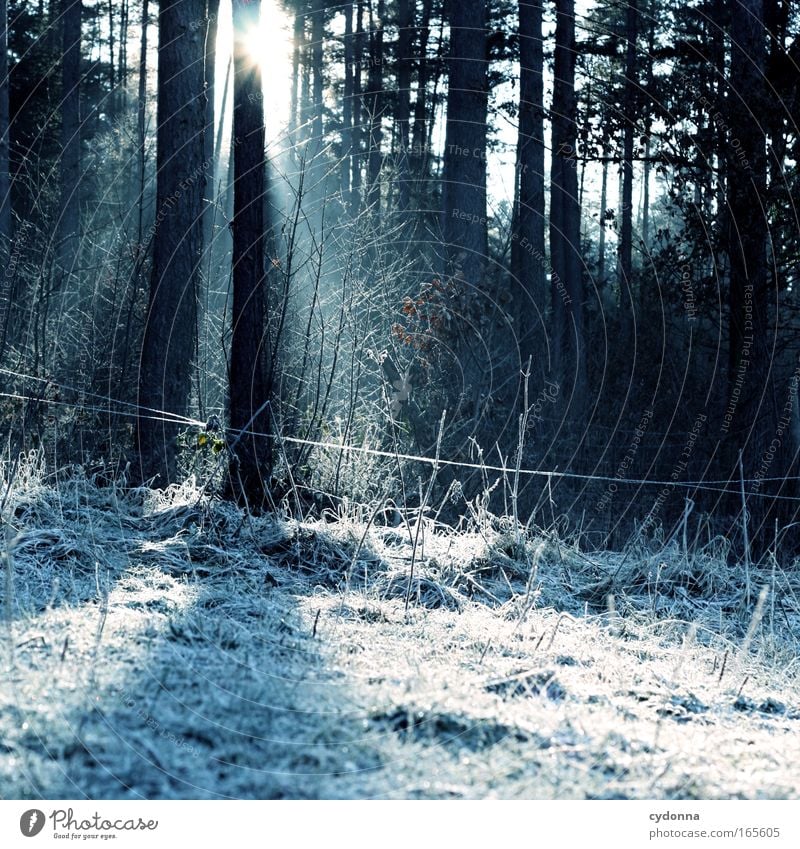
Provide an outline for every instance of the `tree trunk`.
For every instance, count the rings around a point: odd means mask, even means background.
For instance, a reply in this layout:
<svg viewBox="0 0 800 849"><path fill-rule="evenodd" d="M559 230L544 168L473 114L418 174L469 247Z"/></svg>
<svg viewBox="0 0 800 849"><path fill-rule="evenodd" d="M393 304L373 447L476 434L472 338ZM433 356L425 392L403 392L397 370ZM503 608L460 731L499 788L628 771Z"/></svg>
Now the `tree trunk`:
<svg viewBox="0 0 800 849"><path fill-rule="evenodd" d="M626 16L626 39L627 43L625 68L623 145L621 226L619 248L618 279L620 295L620 309L623 329L621 343L626 347L633 342L634 313L635 309L632 274L633 198L633 158L636 122L636 105L637 65L636 46L638 30L638 15L637 0L628 0Z"/></svg>
<svg viewBox="0 0 800 849"><path fill-rule="evenodd" d="M301 19L301 34L302 32L300 55L300 131L295 144L300 146L304 157L306 153L306 143L311 135L311 126L314 115L312 92L312 75L311 39L308 33L304 8Z"/></svg>
<svg viewBox="0 0 800 849"><path fill-rule="evenodd" d="M212 285L212 260L215 249L214 240L215 232L217 183L215 176L217 170L215 126L215 88L216 50L219 10L219 0L207 0L204 39L205 50L204 75L206 90L206 111L204 137L204 156L203 163L206 176L204 183L203 229L203 247L204 253L201 278L202 294L198 306L198 329L196 341L198 348L197 366L198 403L202 417L208 397L209 367L208 325L210 308L210 289ZM201 335L200 326L206 329Z"/></svg>
<svg viewBox="0 0 800 849"><path fill-rule="evenodd" d="M353 7L352 2L346 2L344 6L345 28L343 43L344 53L344 84L342 104L342 152L340 174L340 189L343 202L348 203L350 198L352 159L354 146L353 135L353 110L354 58Z"/></svg>
<svg viewBox="0 0 800 849"><path fill-rule="evenodd" d="M410 203L410 163L409 159L410 129L411 46L413 21L413 0L398 0L397 9L398 40L397 45L397 98L395 110L395 118L397 142L396 170L397 190L397 206L402 211L406 211Z"/></svg>
<svg viewBox="0 0 800 849"><path fill-rule="evenodd" d="M324 145L324 77L323 59L325 8L325 0L313 0L311 20L312 95L313 101L312 143L311 156L318 156Z"/></svg>
<svg viewBox="0 0 800 849"><path fill-rule="evenodd" d="M292 144L296 146L298 129L302 119L300 112L300 96L302 69L301 65L304 40L304 17L299 8L295 13L293 29L292 73L290 95L289 136Z"/></svg>
<svg viewBox="0 0 800 849"><path fill-rule="evenodd" d="M602 149L602 168L600 202L600 228L598 240L598 286L601 290L605 290L606 266L606 215L608 184L608 160L606 154L606 146L604 145Z"/></svg>
<svg viewBox="0 0 800 849"><path fill-rule="evenodd" d="M556 378L561 384L560 398L570 399L570 412L580 422L586 403L586 355L584 334L582 266L576 149L575 40L574 0L556 0L556 36L552 114L551 207L550 218L551 274L551 295L553 320L552 363Z"/></svg>
<svg viewBox="0 0 800 849"><path fill-rule="evenodd" d="M108 0L109 54L109 81L110 89L113 94L116 84L115 51L114 8L113 0Z"/></svg>
<svg viewBox="0 0 800 849"><path fill-rule="evenodd" d="M204 212L205 223L204 236L205 248L209 247L211 234L211 222L213 218L213 207L215 200L215 183L213 176L216 172L215 116L216 86L215 74L216 62L216 48L220 0L207 0L207 22L205 33L204 76L206 88L206 129L204 133L204 162L209 164L210 179L206 180L206 208Z"/></svg>
<svg viewBox="0 0 800 849"><path fill-rule="evenodd" d="M446 270L451 275L462 269L471 285L482 285L487 253L486 145L488 105L487 41L487 9L485 0L473 0L466 4L459 0L448 0L450 28L449 87L448 93L443 175L442 231L444 236Z"/></svg>
<svg viewBox="0 0 800 849"><path fill-rule="evenodd" d="M0 260L5 269L9 255L12 236L11 183L9 167L10 131L8 59L8 17L7 0L0 0ZM9 309L8 297L10 293L4 290L0 299L4 303L3 311ZM7 282L7 274L3 278Z"/></svg>
<svg viewBox="0 0 800 849"><path fill-rule="evenodd" d="M120 38L119 61L119 79L120 85L124 86L127 81L127 73L128 69L127 62L128 33L129 13L129 5L128 0L122 0L120 12Z"/></svg>
<svg viewBox="0 0 800 849"><path fill-rule="evenodd" d="M730 323L729 398L722 429L730 434L729 461L735 462L738 452L742 452L745 478L753 478L758 474L778 429L777 412L780 406L776 384L774 347L777 325L770 322L769 307L776 294L770 291L767 263L766 139L764 125L752 116L768 114L764 72L766 48L762 0L732 0L731 54L727 120L731 136L728 146L727 247L730 263ZM768 503L758 497L747 505L752 512L751 539L757 543L770 530L765 525ZM777 451L774 461L769 461L768 477L780 477L784 472L781 451Z"/></svg>
<svg viewBox="0 0 800 849"><path fill-rule="evenodd" d="M76 286L72 279L76 272L80 243L80 179L81 175L80 100L81 30L82 7L81 0L62 0L62 19L63 29L62 52L62 101L61 105L62 139L60 166L60 206L58 256L58 264L65 296L64 306L65 310L74 299Z"/></svg>
<svg viewBox="0 0 800 849"><path fill-rule="evenodd" d="M369 123L368 186L368 204L376 215L380 212L380 174L382 163L382 121L385 99L383 89L384 35L385 0L377 0L377 11L373 12L374 0L370 0L369 9L370 24L368 80L364 100Z"/></svg>
<svg viewBox="0 0 800 849"><path fill-rule="evenodd" d="M137 240L137 251L143 251L143 218L146 177L146 122L147 100L147 60L149 17L149 0L143 0L139 63L138 95L137 100L137 135L138 157L138 194L137 211L138 217Z"/></svg>
<svg viewBox="0 0 800 849"><path fill-rule="evenodd" d="M545 307L545 229L543 80L542 0L519 0L520 85L519 123L516 168L516 187L511 250L512 294L516 305L514 313L521 365L525 366L530 356L536 364L543 349L541 336Z"/></svg>
<svg viewBox="0 0 800 849"><path fill-rule="evenodd" d="M417 75L417 88L414 106L414 117L411 142L413 169L416 179L423 179L425 165L428 160L426 148L428 119L427 108L428 87L430 76L430 63L427 56L428 47L430 36L430 27L433 5L433 0L423 0L420 24L418 28L418 35L419 41L417 59L418 68Z"/></svg>
<svg viewBox="0 0 800 849"><path fill-rule="evenodd" d="M231 458L227 490L229 497L255 511L263 509L270 500L271 440L263 435L271 433L272 419L270 415L266 332L267 302L265 263L265 132L260 67L247 50L247 33L259 25L260 3L246 0L233 0L234 52L234 107L233 130L234 169L233 265L233 298L230 364L230 402Z"/></svg>
<svg viewBox="0 0 800 849"><path fill-rule="evenodd" d="M359 209L362 199L361 195L362 177L362 164L365 112L365 105L363 99L363 83L362 78L365 41L364 24L364 0L357 0L357 10L356 29L354 41L353 74L353 125L352 140L353 148L352 153L351 190L351 208L354 212Z"/></svg>
<svg viewBox="0 0 800 849"><path fill-rule="evenodd" d="M187 415L196 317L196 304L202 247L202 218L205 172L203 159L206 112L204 67L205 49L203 28L194 25L205 16L205 0L161 0L159 14L158 102L156 218L149 302L140 368L138 438L142 479L155 478L156 485L163 486L175 481L178 422L158 420L162 417Z"/></svg>
<svg viewBox="0 0 800 849"><path fill-rule="evenodd" d="M642 203L641 226L640 230L641 236L641 240L646 259L649 258L650 213L650 179L651 165L650 161L651 151L651 144L648 136L645 146L644 154L645 158L642 177Z"/></svg>

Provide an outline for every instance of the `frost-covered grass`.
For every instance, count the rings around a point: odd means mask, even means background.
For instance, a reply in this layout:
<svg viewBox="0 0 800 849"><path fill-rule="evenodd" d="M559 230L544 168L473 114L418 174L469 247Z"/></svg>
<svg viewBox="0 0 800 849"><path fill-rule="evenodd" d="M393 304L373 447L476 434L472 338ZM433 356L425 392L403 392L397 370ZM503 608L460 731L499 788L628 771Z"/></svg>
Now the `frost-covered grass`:
<svg viewBox="0 0 800 849"><path fill-rule="evenodd" d="M73 472L49 477L29 461L18 468L3 509L5 539L0 649L0 797L179 798L381 797L424 798L796 798L800 787L800 573L768 564L745 571L727 563L722 543L692 552L641 545L622 553L587 553L544 533L525 536L509 523L484 516L460 534L431 524L386 527L344 513L334 522L247 517L231 506L202 497L191 484L162 493L100 485Z"/></svg>

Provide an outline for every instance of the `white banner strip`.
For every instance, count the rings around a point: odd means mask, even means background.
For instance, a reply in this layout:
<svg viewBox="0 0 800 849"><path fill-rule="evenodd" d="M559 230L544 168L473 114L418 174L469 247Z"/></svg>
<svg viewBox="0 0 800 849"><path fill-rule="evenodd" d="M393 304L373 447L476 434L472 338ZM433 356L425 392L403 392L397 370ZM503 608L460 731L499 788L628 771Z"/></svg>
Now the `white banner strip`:
<svg viewBox="0 0 800 849"><path fill-rule="evenodd" d="M764 847L800 847L800 802L744 801L668 802L629 801L577 802L498 801L454 802L365 801L351 802L311 801L52 801L0 801L0 844L3 848L87 842L117 846L179 849L223 845L225 849L240 847L346 847L350 849L450 849L457 847L612 847L618 849L653 847Z"/></svg>

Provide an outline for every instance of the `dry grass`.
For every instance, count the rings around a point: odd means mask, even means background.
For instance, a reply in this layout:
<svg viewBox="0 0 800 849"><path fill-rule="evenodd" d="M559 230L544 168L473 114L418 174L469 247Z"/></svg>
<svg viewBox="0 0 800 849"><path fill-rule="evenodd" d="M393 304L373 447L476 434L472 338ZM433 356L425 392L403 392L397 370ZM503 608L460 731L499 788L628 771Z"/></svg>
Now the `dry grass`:
<svg viewBox="0 0 800 849"><path fill-rule="evenodd" d="M800 632L800 572L767 567L752 569L748 588L741 570L727 565L723 544L689 553L675 549L586 554L545 535L523 538L511 525L486 518L469 532L455 533L426 522L422 528L369 527L345 516L332 523L246 517L230 506L200 498L191 483L164 494L97 485L75 473L50 479L28 461L9 490L4 516L7 541L2 599L5 620L0 647L0 785L2 797L177 798L385 797L618 798L796 798L800 784L800 691L797 637ZM762 586L768 589L757 617L754 604Z"/></svg>

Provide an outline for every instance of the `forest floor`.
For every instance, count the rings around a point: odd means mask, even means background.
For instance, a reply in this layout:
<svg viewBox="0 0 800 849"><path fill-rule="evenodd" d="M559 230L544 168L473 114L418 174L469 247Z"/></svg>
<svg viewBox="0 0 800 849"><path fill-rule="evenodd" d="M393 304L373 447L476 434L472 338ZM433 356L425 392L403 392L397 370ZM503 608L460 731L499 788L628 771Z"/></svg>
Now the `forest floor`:
<svg viewBox="0 0 800 849"><path fill-rule="evenodd" d="M9 491L4 511L6 534L0 653L0 798L647 798L651 799L796 798L800 792L800 571L727 565L723 540L687 554L676 545L631 547L626 553L586 553L546 535L524 539L508 524L486 516L467 534L429 524L385 528L344 516L333 523L246 517L233 507L201 496L191 484L163 493L96 485L75 474L56 480L23 468Z"/></svg>

